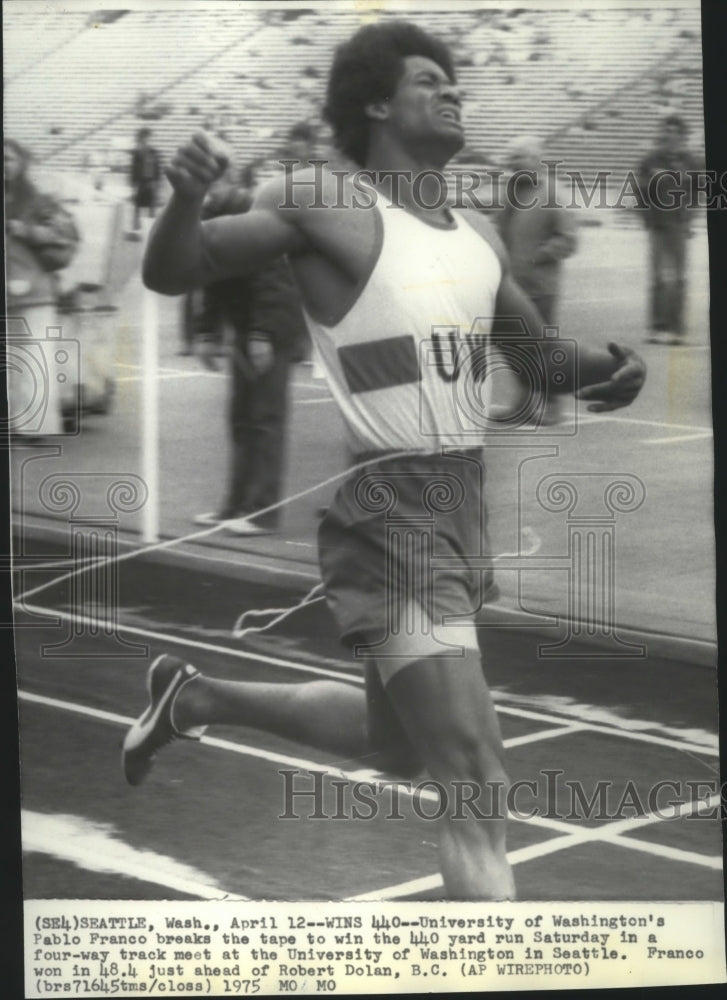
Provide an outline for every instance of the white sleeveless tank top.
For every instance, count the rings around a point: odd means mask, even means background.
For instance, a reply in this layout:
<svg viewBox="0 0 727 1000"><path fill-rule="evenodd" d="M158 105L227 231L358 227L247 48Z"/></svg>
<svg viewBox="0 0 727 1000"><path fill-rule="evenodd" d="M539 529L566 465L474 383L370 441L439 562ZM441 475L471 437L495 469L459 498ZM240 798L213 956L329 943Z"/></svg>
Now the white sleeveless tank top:
<svg viewBox="0 0 727 1000"><path fill-rule="evenodd" d="M362 290L344 317L335 326L325 326L306 313L306 321L327 381L344 417L350 450L355 454L393 450L440 451L442 447L476 447L483 442L489 387L484 375L491 326L502 269L496 251L460 214L451 212L455 224L450 228L434 227L377 194L381 244L378 257Z"/></svg>

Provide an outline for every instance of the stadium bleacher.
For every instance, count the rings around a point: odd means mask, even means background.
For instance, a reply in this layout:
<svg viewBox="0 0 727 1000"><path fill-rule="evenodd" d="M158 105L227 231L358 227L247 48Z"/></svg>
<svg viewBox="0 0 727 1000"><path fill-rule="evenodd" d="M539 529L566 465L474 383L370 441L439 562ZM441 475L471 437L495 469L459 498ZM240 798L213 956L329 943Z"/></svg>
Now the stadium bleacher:
<svg viewBox="0 0 727 1000"><path fill-rule="evenodd" d="M124 169L135 131L144 123L153 128L155 144L167 158L184 138L201 126L223 133L243 162L269 158L278 149L289 126L302 119L319 121L326 74L333 48L361 23L361 15L330 10L230 8L213 4L178 11L139 9L101 12L98 16L69 12L35 13L28 5L5 4L6 132L28 145L42 164L57 170L78 170L91 160L106 157L115 169ZM699 150L702 140L700 15L697 7L611 9L479 9L413 12L407 15L445 38L453 46L466 102L467 147L458 158L459 166L497 164L505 145L517 134L535 133L546 139L546 151L591 181L599 170L610 170L616 184L637 161L652 137L656 118L670 109L684 114L691 121L693 145ZM322 127L321 143L329 137Z"/></svg>

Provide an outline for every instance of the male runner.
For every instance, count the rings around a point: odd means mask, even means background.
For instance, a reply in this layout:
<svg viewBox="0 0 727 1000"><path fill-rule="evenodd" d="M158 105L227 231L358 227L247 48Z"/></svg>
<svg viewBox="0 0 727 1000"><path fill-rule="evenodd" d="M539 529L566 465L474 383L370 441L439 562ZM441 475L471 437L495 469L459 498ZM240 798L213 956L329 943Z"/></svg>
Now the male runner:
<svg viewBox="0 0 727 1000"><path fill-rule="evenodd" d="M465 142L451 57L444 45L409 23L388 22L363 28L337 50L329 80L326 114L341 152L370 172L371 187L353 177L311 170L266 186L247 215L199 223L204 194L223 168L223 158L202 134L180 149L167 172L175 193L152 233L144 265L144 282L161 293L177 294L199 284L248 272L283 253L288 255L301 290L307 321L343 415L353 453L371 463L343 484L320 526L319 553L326 594L345 640L363 654L367 693L342 682L287 684L221 681L204 675L175 657L163 655L149 669L150 706L126 735L123 751L124 772L131 785L144 780L157 750L175 736L193 736L208 724L238 724L267 730L347 757L366 756L369 764L411 775L422 766L446 789L465 782L478 791L478 812L456 820L446 811L439 829L440 864L448 899L509 899L516 893L505 849L503 745L495 711L483 673L473 616L482 601L481 574L467 559L479 553L483 535L480 450L483 434L463 424L460 390L481 360L481 350L465 357L465 346L489 331L493 317L521 317L535 339L541 318L509 276L506 257L488 222L476 212L451 212L431 194L436 175ZM630 404L642 385L645 368L633 352L611 345L609 351L578 351L579 395L600 411ZM448 569L432 578L420 572L431 536L421 514L435 517L435 554L446 558ZM404 527L395 544L386 541L392 510ZM404 170L396 193L386 172ZM533 345L551 371L550 350Z"/></svg>

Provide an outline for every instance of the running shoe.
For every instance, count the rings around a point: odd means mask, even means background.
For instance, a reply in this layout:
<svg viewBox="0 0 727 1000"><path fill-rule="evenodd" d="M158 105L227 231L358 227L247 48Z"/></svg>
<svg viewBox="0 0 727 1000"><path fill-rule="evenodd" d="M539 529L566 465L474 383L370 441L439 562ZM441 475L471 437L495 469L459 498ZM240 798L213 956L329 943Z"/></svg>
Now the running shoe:
<svg viewBox="0 0 727 1000"><path fill-rule="evenodd" d="M222 515L216 512L206 512L195 515L193 519L193 523L204 526L214 526L220 524L225 519Z"/></svg>
<svg viewBox="0 0 727 1000"><path fill-rule="evenodd" d="M220 512L214 511L201 513L193 516L193 523L203 526L217 526L229 521L240 519L241 516L236 512L222 509Z"/></svg>
<svg viewBox="0 0 727 1000"><path fill-rule="evenodd" d="M646 338L647 343L657 344L669 346L681 346L684 342L684 336L670 331L657 332Z"/></svg>
<svg viewBox="0 0 727 1000"><path fill-rule="evenodd" d="M238 536L250 536L263 535L272 533L272 529L261 526L246 517L241 517L226 522L225 529L228 533Z"/></svg>
<svg viewBox="0 0 727 1000"><path fill-rule="evenodd" d="M157 752L174 739L179 738L199 740L206 727L198 727L182 732L175 727L172 718L172 708L177 695L183 686L199 674L197 669L178 658L167 654L162 654L150 666L147 676L147 688L149 695L149 705L142 715L134 722L127 733L122 745L122 768L127 782L135 787L144 781L152 766Z"/></svg>

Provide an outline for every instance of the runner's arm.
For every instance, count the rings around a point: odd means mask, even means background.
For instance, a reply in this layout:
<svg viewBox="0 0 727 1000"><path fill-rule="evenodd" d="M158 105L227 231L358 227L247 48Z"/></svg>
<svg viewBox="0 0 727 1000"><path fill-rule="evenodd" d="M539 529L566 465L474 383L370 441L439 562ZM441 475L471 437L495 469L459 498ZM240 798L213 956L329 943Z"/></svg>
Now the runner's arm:
<svg viewBox="0 0 727 1000"><path fill-rule="evenodd" d="M153 227L143 263L143 280L148 287L160 293L174 295L220 279L253 272L273 259L301 248L305 242L289 211L284 217L277 210L276 193L263 191L247 214L221 217L202 223L200 219L202 204L211 184L222 175L227 167L227 159L222 149L201 132L179 150L166 172L175 192Z"/></svg>
<svg viewBox="0 0 727 1000"><path fill-rule="evenodd" d="M508 348L513 342L513 335L517 336L518 350L523 349L523 334L533 339L534 362L537 370L539 359L544 363L547 383L560 392L575 392L577 398L591 401L587 409L597 412L615 409L629 405L638 394L645 380L646 368L641 358L630 348L613 343L609 344L607 350L576 344L569 339L544 339L541 334L543 322L536 308L507 272L501 282L497 298L492 334L493 342L507 358ZM552 357L555 351L564 351L566 362L557 364ZM564 376L561 382L552 377L557 373Z"/></svg>

